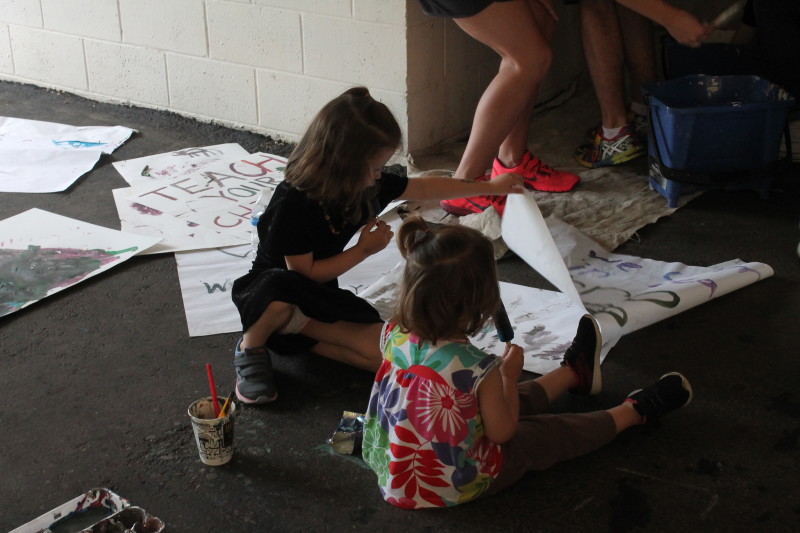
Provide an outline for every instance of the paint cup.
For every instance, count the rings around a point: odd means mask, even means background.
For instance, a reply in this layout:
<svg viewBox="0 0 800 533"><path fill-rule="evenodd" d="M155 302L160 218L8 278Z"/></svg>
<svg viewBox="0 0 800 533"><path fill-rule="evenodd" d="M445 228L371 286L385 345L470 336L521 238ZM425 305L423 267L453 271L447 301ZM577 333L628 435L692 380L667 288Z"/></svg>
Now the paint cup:
<svg viewBox="0 0 800 533"><path fill-rule="evenodd" d="M204 464L214 466L223 465L230 461L233 455L234 419L236 411L236 403L231 401L225 416L221 418L216 418L213 403L211 396L192 402L188 409L200 458Z"/></svg>

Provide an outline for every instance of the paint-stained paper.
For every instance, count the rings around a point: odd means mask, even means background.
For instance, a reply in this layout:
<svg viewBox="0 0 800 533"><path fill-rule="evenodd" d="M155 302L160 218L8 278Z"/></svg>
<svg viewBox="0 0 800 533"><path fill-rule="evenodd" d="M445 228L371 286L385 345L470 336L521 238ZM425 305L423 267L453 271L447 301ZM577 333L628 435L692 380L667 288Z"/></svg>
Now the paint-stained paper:
<svg viewBox="0 0 800 533"><path fill-rule="evenodd" d="M669 263L608 252L574 227L553 216L544 221L532 195L509 195L503 220L503 236L510 248L555 286L577 306L586 309L599 325L603 344L602 355L603 359L622 336L765 278L773 274L771 267L762 263L746 263L738 259L708 267L688 266L678 262ZM543 365L535 362L537 354L523 343L526 353L526 369L540 372L555 369L557 360ZM538 306L535 302L526 302L525 306L532 310ZM520 227L533 228L524 232L519 231ZM570 340L577 326L576 318ZM515 319L509 311L513 325Z"/></svg>
<svg viewBox="0 0 800 533"><path fill-rule="evenodd" d="M525 358L524 365L525 370L541 373L545 373L557 367L574 336L579 319L586 311L563 293L533 288L515 284L500 282L501 295L514 331L513 343L520 345L523 349ZM358 294L371 303L385 320L389 319L393 311L396 299L396 294L402 279L402 263ZM506 343L500 342L493 324L490 320L479 333L470 339L474 345L487 353L501 355Z"/></svg>
<svg viewBox="0 0 800 533"><path fill-rule="evenodd" d="M707 267L691 266L678 262L670 263L621 254L610 253L573 227L554 217L549 217L547 221L550 231L561 250L570 250L564 260L583 304L597 321L603 334L603 358L622 336L774 275L772 268L766 264L735 259Z"/></svg>
<svg viewBox="0 0 800 533"><path fill-rule="evenodd" d="M111 153L129 138L136 130L120 126L109 127L99 126L78 127L55 123L6 117L0 117L0 192L42 193L64 191L81 176L91 170L102 155Z"/></svg>
<svg viewBox="0 0 800 533"><path fill-rule="evenodd" d="M282 181L286 158L264 153L256 153L231 160L219 160L176 179L157 181L133 187L129 196L130 201L219 232L249 240L252 207L262 189L273 188Z"/></svg>
<svg viewBox="0 0 800 533"><path fill-rule="evenodd" d="M113 189L112 192L119 216L122 230L133 233L156 236L162 239L159 243L142 253L151 254L181 251L199 250L230 246L238 246L249 242L249 235L236 236L221 233L199 225L190 221L184 220L129 200L131 188Z"/></svg>
<svg viewBox="0 0 800 533"><path fill-rule="evenodd" d="M170 152L146 156L129 160L114 162L113 166L130 185L141 185L160 180L169 180L197 172L213 162L220 160L235 160L246 157L250 154L238 144L233 143L199 147L189 147Z"/></svg>
<svg viewBox="0 0 800 533"><path fill-rule="evenodd" d="M38 209L32 209L0 222L0 316L5 316L120 264L134 255L158 243L159 237L130 234L91 224Z"/></svg>

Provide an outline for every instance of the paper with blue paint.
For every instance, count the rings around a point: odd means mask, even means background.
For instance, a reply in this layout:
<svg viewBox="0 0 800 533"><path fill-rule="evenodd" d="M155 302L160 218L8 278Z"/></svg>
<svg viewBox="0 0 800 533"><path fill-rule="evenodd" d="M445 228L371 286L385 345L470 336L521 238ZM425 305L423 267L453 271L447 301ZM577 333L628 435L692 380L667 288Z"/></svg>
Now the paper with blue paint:
<svg viewBox="0 0 800 533"><path fill-rule="evenodd" d="M7 117L0 117L0 192L45 193L63 191L72 185L79 177L92 170L102 154L110 154L127 140L136 130L120 126L88 126L80 127L48 122Z"/></svg>

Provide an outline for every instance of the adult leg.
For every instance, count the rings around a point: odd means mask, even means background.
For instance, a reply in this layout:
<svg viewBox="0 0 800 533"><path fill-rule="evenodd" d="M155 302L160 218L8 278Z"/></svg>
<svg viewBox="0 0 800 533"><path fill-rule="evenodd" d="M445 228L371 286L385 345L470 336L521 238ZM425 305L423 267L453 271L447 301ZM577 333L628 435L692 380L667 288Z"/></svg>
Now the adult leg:
<svg viewBox="0 0 800 533"><path fill-rule="evenodd" d="M593 143L578 148L575 158L578 163L588 168L618 165L644 155L645 151L633 128L629 127L626 112L624 73L624 47L616 3L611 0L580 0L580 7L584 52L595 89L601 112L602 130L593 132Z"/></svg>
<svg viewBox="0 0 800 533"><path fill-rule="evenodd" d="M603 126L607 128L618 128L626 125L626 113L624 93L624 53L622 36L615 2L611 0L580 0L579 4L583 45L587 65L600 107Z"/></svg>
<svg viewBox="0 0 800 533"><path fill-rule="evenodd" d="M527 145L532 117L538 98L538 93L541 79L532 91L527 105L512 129L500 145L497 156L501 163L508 168L512 168L518 165L521 161L522 156L528 148ZM536 23L549 46L554 35L556 24L553 18L537 0L528 0L528 4Z"/></svg>
<svg viewBox="0 0 800 533"><path fill-rule="evenodd" d="M643 105L644 100L641 90L642 84L655 81L657 77L656 69L654 35L652 22L645 17L619 4L617 10L619 23L622 34L625 61L630 75L631 87L631 100Z"/></svg>
<svg viewBox="0 0 800 533"><path fill-rule="evenodd" d="M552 59L552 54L547 38L541 30L527 1L494 2L476 16L454 20L465 32L500 55L501 63L497 74L482 95L475 112L471 134L461 161L455 173L454 178L471 180L484 175L502 144L516 158L521 158L526 148L527 129L539 84L549 69Z"/></svg>

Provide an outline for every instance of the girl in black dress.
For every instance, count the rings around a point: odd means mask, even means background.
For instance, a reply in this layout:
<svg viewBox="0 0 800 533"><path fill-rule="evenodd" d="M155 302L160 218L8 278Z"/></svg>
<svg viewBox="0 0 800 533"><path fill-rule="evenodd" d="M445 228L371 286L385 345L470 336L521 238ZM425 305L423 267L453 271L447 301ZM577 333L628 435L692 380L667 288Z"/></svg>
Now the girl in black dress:
<svg viewBox="0 0 800 533"><path fill-rule="evenodd" d="M266 403L278 397L272 379L271 351L286 354L304 350L375 372L381 363L379 340L382 321L377 311L367 302L347 290L338 288L337 277L387 246L393 235L391 228L375 216L393 200L439 200L480 195L501 195L523 192L522 178L515 174L506 174L487 182L469 182L443 177L407 178L381 171L402 143L400 127L386 106L372 98L365 87L351 88L324 106L319 112L289 158L283 183L279 184L257 226L260 244L250 272L233 283L232 298L240 314L244 333L235 346L234 365L237 373L236 396L244 403ZM345 250L345 245L360 230L357 244Z"/></svg>

